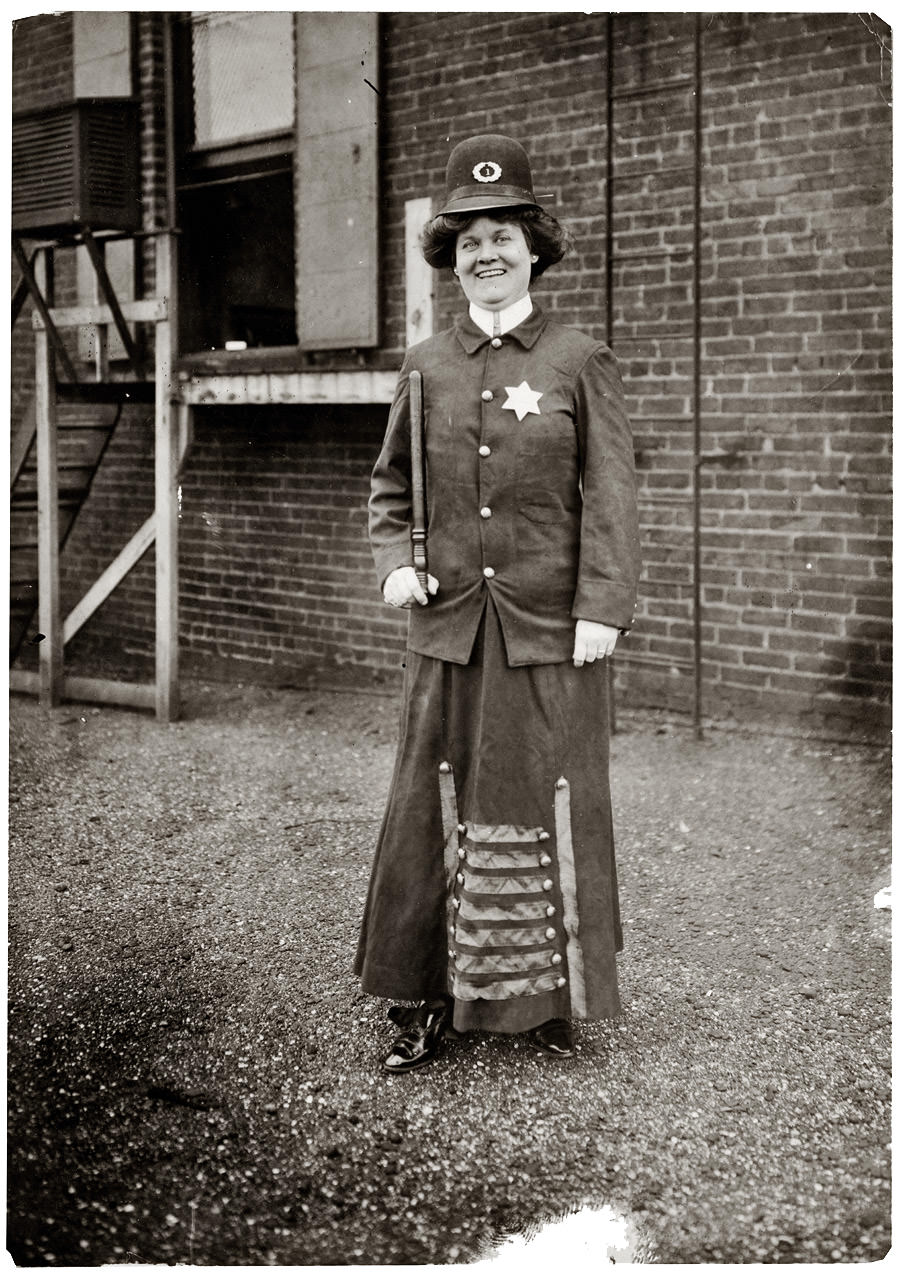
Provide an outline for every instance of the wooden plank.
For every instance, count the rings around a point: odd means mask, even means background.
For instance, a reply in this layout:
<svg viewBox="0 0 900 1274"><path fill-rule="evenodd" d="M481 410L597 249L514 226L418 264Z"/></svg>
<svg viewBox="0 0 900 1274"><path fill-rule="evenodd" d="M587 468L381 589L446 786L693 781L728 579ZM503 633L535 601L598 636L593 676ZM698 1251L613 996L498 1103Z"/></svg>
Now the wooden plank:
<svg viewBox="0 0 900 1274"><path fill-rule="evenodd" d="M68 643L152 545L155 535L155 516L151 515L94 583L65 620L63 626L63 643Z"/></svg>
<svg viewBox="0 0 900 1274"><path fill-rule="evenodd" d="M266 405L272 401L269 377L268 373L264 373L246 377L247 402L254 404Z"/></svg>
<svg viewBox="0 0 900 1274"><path fill-rule="evenodd" d="M62 328L96 324L103 325L114 325L115 321L112 309L108 305L97 304L68 307L49 307L47 312L55 327ZM120 304L121 315L129 322L161 322L167 320L169 307L167 298L157 297L142 300L124 301ZM32 324L36 331L47 326L38 311L33 313Z"/></svg>
<svg viewBox="0 0 900 1274"><path fill-rule="evenodd" d="M180 486L187 457L194 440L194 412L179 403L176 408L177 450L178 460L177 479L179 486L177 494L179 503L179 517L180 515Z"/></svg>
<svg viewBox="0 0 900 1274"><path fill-rule="evenodd" d="M40 673L11 668L9 672L9 688L11 692L38 695L40 690Z"/></svg>
<svg viewBox="0 0 900 1274"><path fill-rule="evenodd" d="M35 334L35 406L37 461L39 631L44 635L39 647L40 700L45 707L57 706L60 698L63 669L63 647L60 608L59 560L58 447L54 355L49 333L42 329ZM42 295L50 296L52 292L52 262L49 247L38 254L35 278Z"/></svg>
<svg viewBox="0 0 900 1274"><path fill-rule="evenodd" d="M29 293L28 282L24 277L20 277L13 293L11 309L11 326L14 328ZM33 260L28 264L33 268Z"/></svg>
<svg viewBox="0 0 900 1274"><path fill-rule="evenodd" d="M433 215L433 200L429 197L406 200L405 208L406 343L408 347L433 336L434 311L434 270L426 263L421 250L423 228Z"/></svg>
<svg viewBox="0 0 900 1274"><path fill-rule="evenodd" d="M136 345L106 267L104 245L96 240L87 226L82 226L82 239L95 271L100 291L105 298L115 326L138 380L145 379L142 356ZM98 379L105 380L107 375L98 375ZM104 344L106 329L104 326Z"/></svg>
<svg viewBox="0 0 900 1274"><path fill-rule="evenodd" d="M146 684L118 682L110 680L81 677L65 677L63 683L63 695L65 699L76 700L153 710L156 702L155 686L151 683Z"/></svg>
<svg viewBox="0 0 900 1274"><path fill-rule="evenodd" d="M173 394L174 333L170 321L158 322L155 331L155 482L156 564L156 684L155 705L157 718L164 723L176 720L179 714L178 587L178 474L181 458L178 453L178 438L189 434L189 427L177 420ZM157 289L160 295L170 297L173 313L178 313L173 291L176 285L174 235L164 234L157 239ZM179 407L178 412L188 411L187 407Z"/></svg>
<svg viewBox="0 0 900 1274"><path fill-rule="evenodd" d="M23 468L36 434L36 416L35 399L33 395L26 407L25 413L13 439L11 449L10 472L10 488L14 486Z"/></svg>
<svg viewBox="0 0 900 1274"><path fill-rule="evenodd" d="M219 405L233 405L246 402L289 402L299 404L345 403L375 403L390 404L393 399L397 378L397 371L360 370L340 372L298 372L276 378L265 374L228 376L195 374L178 384L177 397L181 403L192 406ZM268 397L263 396L260 388L268 384ZM250 387L250 381L260 382Z"/></svg>
<svg viewBox="0 0 900 1274"><path fill-rule="evenodd" d="M79 701L150 710L155 707L156 693L154 684L130 683L83 677L63 677L61 689L61 700ZM9 672L9 689L15 693L38 694L40 689L40 675L36 673L14 668Z"/></svg>
<svg viewBox="0 0 900 1274"><path fill-rule="evenodd" d="M27 258L18 239L14 236L12 241L13 253L25 280L35 308L34 314L41 319L41 327L46 330L48 335L69 379L74 382L78 382L78 375L55 323L51 318L48 302L52 303L52 298L46 294L46 288L52 277L52 270L48 270L46 264L46 254L52 251L52 247L48 246L35 254L31 260Z"/></svg>
<svg viewBox="0 0 900 1274"><path fill-rule="evenodd" d="M270 394L270 401L274 403L291 402L293 395L296 391L295 374L287 373L270 373L268 377Z"/></svg>

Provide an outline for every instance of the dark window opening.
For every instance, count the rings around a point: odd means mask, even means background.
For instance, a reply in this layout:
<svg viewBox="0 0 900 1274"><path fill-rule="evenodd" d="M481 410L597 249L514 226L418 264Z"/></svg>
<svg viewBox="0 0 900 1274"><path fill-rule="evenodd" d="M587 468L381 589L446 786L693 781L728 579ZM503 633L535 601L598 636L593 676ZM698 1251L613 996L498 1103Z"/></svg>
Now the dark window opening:
<svg viewBox="0 0 900 1274"><path fill-rule="evenodd" d="M179 102L178 168L179 268L181 326L180 345L187 352L297 345L293 160L295 84L292 13L202 13L185 15L179 24L176 73Z"/></svg>
<svg viewBox="0 0 900 1274"><path fill-rule="evenodd" d="M181 343L186 350L222 350L241 342L247 348L297 344L295 301L292 175L289 170L182 191L180 198L181 245L180 250L181 311L187 320Z"/></svg>

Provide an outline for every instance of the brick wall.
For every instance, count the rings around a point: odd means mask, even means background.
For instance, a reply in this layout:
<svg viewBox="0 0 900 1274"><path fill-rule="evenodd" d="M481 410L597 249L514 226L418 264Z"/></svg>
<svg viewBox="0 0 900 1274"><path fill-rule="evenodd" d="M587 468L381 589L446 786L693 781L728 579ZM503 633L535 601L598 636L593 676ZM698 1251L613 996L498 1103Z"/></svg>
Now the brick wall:
<svg viewBox="0 0 900 1274"><path fill-rule="evenodd" d="M64 100L70 100L73 92L73 68L72 13L60 13L20 19L13 22L12 71L14 85L13 110L17 112L52 106Z"/></svg>
<svg viewBox="0 0 900 1274"><path fill-rule="evenodd" d="M366 534L368 478L386 426L385 408L262 408L250 410L198 412L197 438L183 484L183 629L186 648L201 658L232 659L250 675L269 666L285 678L314 664L336 667L358 665L400 667L402 618L385 609L378 594Z"/></svg>
<svg viewBox="0 0 900 1274"><path fill-rule="evenodd" d="M279 680L301 679L311 668L399 670L402 661L404 618L384 607L378 594L366 534L367 481L386 426L386 408L292 408L268 406L250 409L202 409L196 412L194 443L183 475L180 531L181 637L186 668L207 675ZM133 408L121 421L107 458L64 556L64 607L74 604L84 580L100 574L115 544L123 544L152 510L153 458L153 414ZM74 662L151 674L153 653L153 556L152 549L69 647Z"/></svg>
<svg viewBox="0 0 900 1274"><path fill-rule="evenodd" d="M885 702L890 676L890 394L889 112L883 40L858 18L841 15L727 15L717 15L704 39L704 178L703 361L704 451L731 453L703 468L702 563L706 702L711 715L782 715L842 732L855 720L888 720ZM642 475L655 494L644 504L648 575L675 571L688 580L689 510L675 501L686 480L686 434L648 429ZM684 598L672 606L669 584L647 587L635 648L671 659L690 657L690 637ZM624 361L636 417L671 408L683 392L676 350L646 347L650 355ZM672 686L671 670L651 676L645 667L633 691L643 700ZM646 281L643 300L650 304L655 289Z"/></svg>
<svg viewBox="0 0 900 1274"><path fill-rule="evenodd" d="M890 117L884 23L850 14L706 14L703 37L702 499L701 538L705 711L714 718L778 720L840 734L885 725L890 658L890 253ZM185 662L225 660L269 676L317 661L395 669L403 656L399 622L380 608L362 535L366 482L384 422L384 411L268 409L201 413L184 486L182 592ZM487 13L383 13L383 358L399 360L404 331L403 212L405 200L441 190L445 158L452 143L475 130L508 131L528 144L537 184L576 233L576 251L540 281L536 295L556 316L603 338L605 331L606 15ZM614 346L623 366L637 442L645 564L638 623L616 660L619 695L625 703L689 708L691 701L692 436L690 343L682 326L691 320L692 126L691 95L623 99L614 105ZM637 88L685 73L692 57L692 16L676 13L619 15L615 25L614 88ZM72 650L150 651L152 578L104 606ZM131 422L119 460L122 498L138 477L136 438L150 425ZM163 175L155 106L147 117L144 146L158 207ZM157 26L143 15L144 85L158 81ZM461 307L450 276L437 282L441 326ZM72 542L70 572L84 574Z"/></svg>
<svg viewBox="0 0 900 1274"><path fill-rule="evenodd" d="M887 724L890 669L890 169L889 57L884 24L846 14L716 14L703 23L703 87L702 454L701 555L705 710L715 717L780 717L845 733L855 722ZM617 658L619 694L628 702L690 708L693 688L691 342L679 336L645 336L651 330L675 331L691 319L693 98L684 92L614 102L614 252L629 255L614 266L614 343L627 384L638 449L645 569L637 627ZM577 251L541 282L538 296L563 320L605 337L606 20L582 15L456 15L394 18L390 88L409 104L388 121L386 157L398 217L421 172L425 189L441 190L441 163L449 145L473 130L507 130L528 143L539 188L555 192L557 209L577 234ZM684 15L634 14L615 20L614 93L689 73L693 56L692 20ZM442 322L459 306L450 278L437 291ZM388 289L388 312L399 324L403 293Z"/></svg>
<svg viewBox="0 0 900 1274"><path fill-rule="evenodd" d="M12 60L13 91L12 104L14 112L43 108L71 98L73 86L72 14L65 13L20 19L13 23ZM14 424L20 419L31 397L33 358L33 339L30 326L30 301L26 306L13 331L10 353L10 384L12 420ZM12 267L12 287L18 282L18 268Z"/></svg>

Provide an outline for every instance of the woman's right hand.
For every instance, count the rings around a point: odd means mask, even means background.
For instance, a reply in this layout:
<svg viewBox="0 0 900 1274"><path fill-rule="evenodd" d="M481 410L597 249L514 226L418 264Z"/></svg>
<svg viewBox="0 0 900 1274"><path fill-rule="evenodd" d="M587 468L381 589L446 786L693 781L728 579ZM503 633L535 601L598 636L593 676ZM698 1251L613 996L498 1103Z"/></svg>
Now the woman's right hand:
<svg viewBox="0 0 900 1274"><path fill-rule="evenodd" d="M384 601L390 606L402 608L410 608L414 601L423 606L428 604L428 597L419 582L414 567L404 566L391 571L385 582L383 592ZM427 577L428 587L428 594L434 595L438 591L439 583L430 573Z"/></svg>

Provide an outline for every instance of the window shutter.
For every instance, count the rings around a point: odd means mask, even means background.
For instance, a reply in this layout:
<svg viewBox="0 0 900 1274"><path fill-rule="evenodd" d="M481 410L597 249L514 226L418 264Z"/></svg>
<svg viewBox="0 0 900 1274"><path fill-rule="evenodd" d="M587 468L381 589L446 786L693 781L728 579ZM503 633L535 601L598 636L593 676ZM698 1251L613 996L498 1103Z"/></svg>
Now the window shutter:
<svg viewBox="0 0 900 1274"><path fill-rule="evenodd" d="M378 14L362 12L308 12L297 16L297 72L298 76L296 184L297 214L297 317L299 344L305 350L376 346L378 339L378 239L377 198L378 166Z"/></svg>

